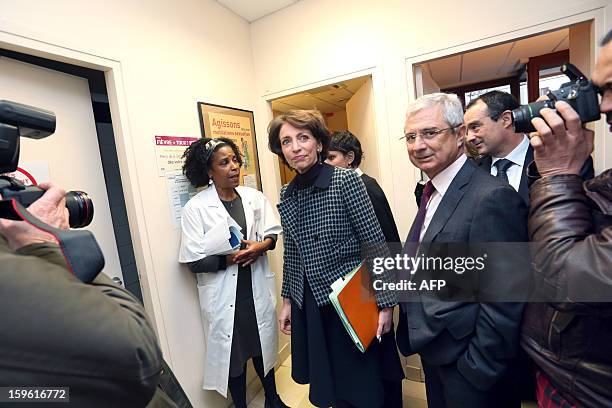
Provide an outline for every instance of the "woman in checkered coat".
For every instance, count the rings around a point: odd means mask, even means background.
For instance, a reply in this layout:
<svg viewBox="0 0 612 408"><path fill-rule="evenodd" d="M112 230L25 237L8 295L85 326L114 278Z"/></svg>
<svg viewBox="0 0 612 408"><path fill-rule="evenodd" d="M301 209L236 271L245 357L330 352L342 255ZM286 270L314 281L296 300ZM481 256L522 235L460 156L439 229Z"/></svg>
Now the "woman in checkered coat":
<svg viewBox="0 0 612 408"><path fill-rule="evenodd" d="M355 268L361 261L361 248L368 244L384 244L385 239L362 181L355 171L333 167L320 161L326 156L330 135L319 112L297 110L285 113L275 118L268 127L270 149L298 173L294 180L282 188L278 206L284 237L284 263L282 289L283 304L279 317L280 331L291 336L292 350L292 377L297 383L310 384L309 400L316 406L353 407L375 408L385 405L380 360L383 347L396 347L393 342L374 343L362 354L355 346L330 303L331 283ZM379 292L376 296L380 308L378 334L383 335L390 330L392 322L392 308L397 303L394 294Z"/></svg>

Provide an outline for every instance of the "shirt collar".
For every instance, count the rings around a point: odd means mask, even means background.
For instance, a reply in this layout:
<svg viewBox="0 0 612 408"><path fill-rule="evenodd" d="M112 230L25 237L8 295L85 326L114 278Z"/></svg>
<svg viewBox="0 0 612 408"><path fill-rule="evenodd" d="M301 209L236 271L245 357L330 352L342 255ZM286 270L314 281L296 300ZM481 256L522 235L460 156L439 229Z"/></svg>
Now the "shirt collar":
<svg viewBox="0 0 612 408"><path fill-rule="evenodd" d="M362 176L364 174L362 170L359 168L354 169L354 171L360 176Z"/></svg>
<svg viewBox="0 0 612 408"><path fill-rule="evenodd" d="M529 140L525 134L523 139L505 158L508 160L521 167L524 165L525 158L528 148L529 144ZM500 157L492 157L492 165L499 160L503 158Z"/></svg>
<svg viewBox="0 0 612 408"><path fill-rule="evenodd" d="M331 182L334 170L334 166L332 166L326 163L322 163L320 172L314 181L312 186L322 189L328 188ZM294 177L287 187L285 194L288 196L294 193L297 188L297 183Z"/></svg>
<svg viewBox="0 0 612 408"><path fill-rule="evenodd" d="M448 189L453 180L457 174L466 162L467 158L463 153L462 155L454 161L454 162L439 173L434 177L431 181L437 192L443 196Z"/></svg>

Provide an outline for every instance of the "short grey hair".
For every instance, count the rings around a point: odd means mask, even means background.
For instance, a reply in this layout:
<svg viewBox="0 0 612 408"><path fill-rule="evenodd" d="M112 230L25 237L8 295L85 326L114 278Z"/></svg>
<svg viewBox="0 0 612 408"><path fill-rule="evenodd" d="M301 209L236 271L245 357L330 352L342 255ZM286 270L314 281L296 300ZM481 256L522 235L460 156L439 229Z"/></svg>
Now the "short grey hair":
<svg viewBox="0 0 612 408"><path fill-rule="evenodd" d="M450 127L457 127L463 124L464 113L462 103L458 96L456 94L446 93L433 93L431 94L423 95L408 105L406 116L407 120L421 110L430 108L438 105L442 107L443 117Z"/></svg>

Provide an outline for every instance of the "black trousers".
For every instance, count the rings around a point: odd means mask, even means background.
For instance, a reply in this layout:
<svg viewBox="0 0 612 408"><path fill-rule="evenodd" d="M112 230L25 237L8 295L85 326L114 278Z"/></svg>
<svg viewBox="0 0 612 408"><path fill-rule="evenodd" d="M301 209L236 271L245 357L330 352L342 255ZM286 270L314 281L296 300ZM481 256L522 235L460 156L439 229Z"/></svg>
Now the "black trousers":
<svg viewBox="0 0 612 408"><path fill-rule="evenodd" d="M516 391L515 382L509 373L505 376L489 390L483 391L473 386L458 370L455 363L442 366L431 365L422 361L425 377L428 408L520 408L520 396Z"/></svg>

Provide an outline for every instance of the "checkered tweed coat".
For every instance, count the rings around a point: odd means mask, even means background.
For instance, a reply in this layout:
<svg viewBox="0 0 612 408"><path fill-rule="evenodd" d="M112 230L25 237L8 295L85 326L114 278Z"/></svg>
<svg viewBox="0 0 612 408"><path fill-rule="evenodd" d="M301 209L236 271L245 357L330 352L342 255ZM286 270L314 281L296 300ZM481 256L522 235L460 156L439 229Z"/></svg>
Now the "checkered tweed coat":
<svg viewBox="0 0 612 408"><path fill-rule="evenodd" d="M364 185L356 171L324 165L314 184L302 189L297 189L294 181L284 186L281 191L281 200L278 206L284 237L284 265L281 295L285 298L289 298L301 308L303 303L304 281L306 277L319 307L330 303L329 298L332 283L352 270L362 261L361 248L368 244L384 244L375 246L387 250L384 237ZM376 292L378 307L391 307L398 303L394 292Z"/></svg>

